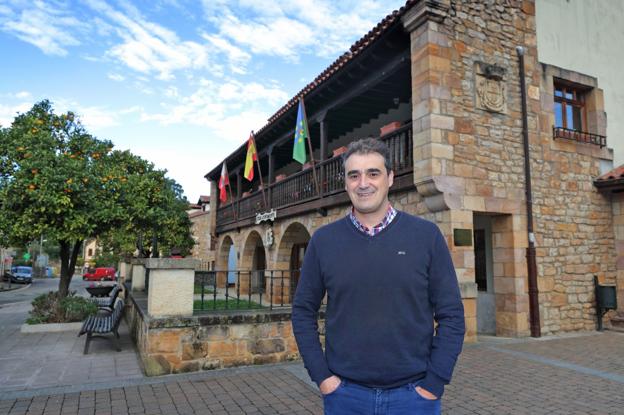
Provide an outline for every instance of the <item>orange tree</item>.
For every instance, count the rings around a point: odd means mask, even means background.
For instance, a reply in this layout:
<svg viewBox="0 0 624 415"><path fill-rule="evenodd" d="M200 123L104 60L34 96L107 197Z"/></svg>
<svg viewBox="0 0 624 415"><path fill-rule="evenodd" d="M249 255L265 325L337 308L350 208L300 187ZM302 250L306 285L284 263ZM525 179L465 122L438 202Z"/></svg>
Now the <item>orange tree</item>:
<svg viewBox="0 0 624 415"><path fill-rule="evenodd" d="M1 130L0 155L0 220L0 233L12 244L23 245L43 234L59 242L61 265L59 292L61 297L66 297L83 239L109 234L117 230L129 229L140 214L135 205L134 199L145 197L149 200L155 200L162 191L157 185L136 187L136 183L142 183L150 177L146 172L156 171L150 163L128 152L114 151L110 141L96 139L86 131L72 112L56 115L49 101L43 101L34 105L31 110L17 116L10 127ZM151 223L152 228L162 228L162 223ZM146 196L141 193L145 191L154 193Z"/></svg>
<svg viewBox="0 0 624 415"><path fill-rule="evenodd" d="M128 152L113 153L117 165L132 174L127 174L127 184L125 191L121 197L121 201L125 207L125 220L120 226L114 227L100 236L99 240L105 252L113 252L119 255L129 255L136 252L139 257L157 257L161 251L166 253L175 248L185 255L189 253L194 243L191 233L191 223L187 213L189 203L184 196L181 186L171 179L166 177L166 171L155 169L153 164L145 161Z"/></svg>

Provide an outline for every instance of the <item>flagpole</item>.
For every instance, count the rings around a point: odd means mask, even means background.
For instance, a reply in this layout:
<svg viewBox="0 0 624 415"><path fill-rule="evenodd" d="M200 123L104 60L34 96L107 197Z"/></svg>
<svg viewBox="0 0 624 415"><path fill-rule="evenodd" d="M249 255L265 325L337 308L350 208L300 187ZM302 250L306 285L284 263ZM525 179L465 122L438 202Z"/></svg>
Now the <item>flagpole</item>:
<svg viewBox="0 0 624 415"><path fill-rule="evenodd" d="M223 186L228 187L229 185L229 190L231 203L233 212L233 218L236 219L238 215L234 206L234 198L233 198L231 186L229 178L229 173L227 169L226 163L224 160L219 184L220 191L221 189L221 184L223 180ZM220 201L221 203L225 203L225 201L221 200Z"/></svg>
<svg viewBox="0 0 624 415"><path fill-rule="evenodd" d="M228 186L230 195L231 202L233 213L234 219L237 219L238 217L235 207L234 208L235 203L232 193L231 185L229 183L229 178L228 180L228 184L225 186Z"/></svg>
<svg viewBox="0 0 624 415"><path fill-rule="evenodd" d="M305 108L303 96L301 95L300 100L302 104L303 115L307 125L308 129L307 140L310 154L310 158L313 176L313 180L314 180L317 192L317 195L321 195L319 183L317 179L314 156L312 147L309 129L309 125Z"/></svg>
<svg viewBox="0 0 624 415"><path fill-rule="evenodd" d="M250 134L252 138L257 157L257 164L260 181L262 190L263 200L265 209L268 208L265 190L262 173L260 165L260 158L258 148L255 141L255 136L252 129Z"/></svg>

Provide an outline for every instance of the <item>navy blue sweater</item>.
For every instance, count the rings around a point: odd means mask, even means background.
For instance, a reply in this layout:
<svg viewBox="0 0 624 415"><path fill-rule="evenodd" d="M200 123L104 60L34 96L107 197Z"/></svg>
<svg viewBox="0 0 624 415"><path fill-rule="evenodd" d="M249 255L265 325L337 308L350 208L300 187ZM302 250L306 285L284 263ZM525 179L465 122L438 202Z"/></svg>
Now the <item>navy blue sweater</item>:
<svg viewBox="0 0 624 415"><path fill-rule="evenodd" d="M456 275L445 240L435 224L400 211L393 221L380 233L371 237L356 229L347 217L319 229L313 236L306 251L301 276L293 303L292 323L299 350L312 380L319 384L325 379L333 375L373 388L391 388L420 380L420 386L438 396L443 394L445 384L449 383L458 356L461 351L465 329L463 308ZM327 292L325 324L325 355L320 344L317 319L320 303ZM434 332L434 318L438 325Z"/></svg>

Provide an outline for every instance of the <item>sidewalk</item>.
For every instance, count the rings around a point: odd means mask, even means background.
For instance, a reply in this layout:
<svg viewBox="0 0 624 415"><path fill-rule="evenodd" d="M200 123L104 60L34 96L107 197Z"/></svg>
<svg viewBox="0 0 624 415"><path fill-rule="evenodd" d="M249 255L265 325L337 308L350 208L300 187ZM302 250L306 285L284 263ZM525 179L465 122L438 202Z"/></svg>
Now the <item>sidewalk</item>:
<svg viewBox="0 0 624 415"><path fill-rule="evenodd" d="M0 308L0 414L310 414L322 414L322 400L315 387L311 384L300 362L220 370L200 373L147 378L140 371L138 360L124 322L121 331L123 353L115 352L107 341L93 341L89 356L82 355L83 338L76 338L76 333L22 334L16 328L18 316L24 314L23 304ZM624 414L624 334L612 332L592 332L546 339L516 339L482 338L479 344L465 346L457 366L452 384L447 388L443 402L443 413L451 414Z"/></svg>

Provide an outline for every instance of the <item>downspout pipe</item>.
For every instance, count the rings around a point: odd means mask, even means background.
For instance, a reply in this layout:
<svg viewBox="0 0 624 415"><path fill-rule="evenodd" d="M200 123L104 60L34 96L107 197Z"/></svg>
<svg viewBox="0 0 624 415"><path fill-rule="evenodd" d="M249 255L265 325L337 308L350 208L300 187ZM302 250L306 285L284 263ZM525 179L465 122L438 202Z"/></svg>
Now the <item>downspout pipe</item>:
<svg viewBox="0 0 624 415"><path fill-rule="evenodd" d="M525 68L524 57L525 49L519 45L516 49L519 61L519 68L521 99L522 115L525 181L525 194L527 217L528 246L526 249L526 254L528 277L529 305L530 327L530 335L533 337L541 337L538 290L535 239L535 235L533 229L533 210L531 180L530 157L528 126L527 99L525 79Z"/></svg>

